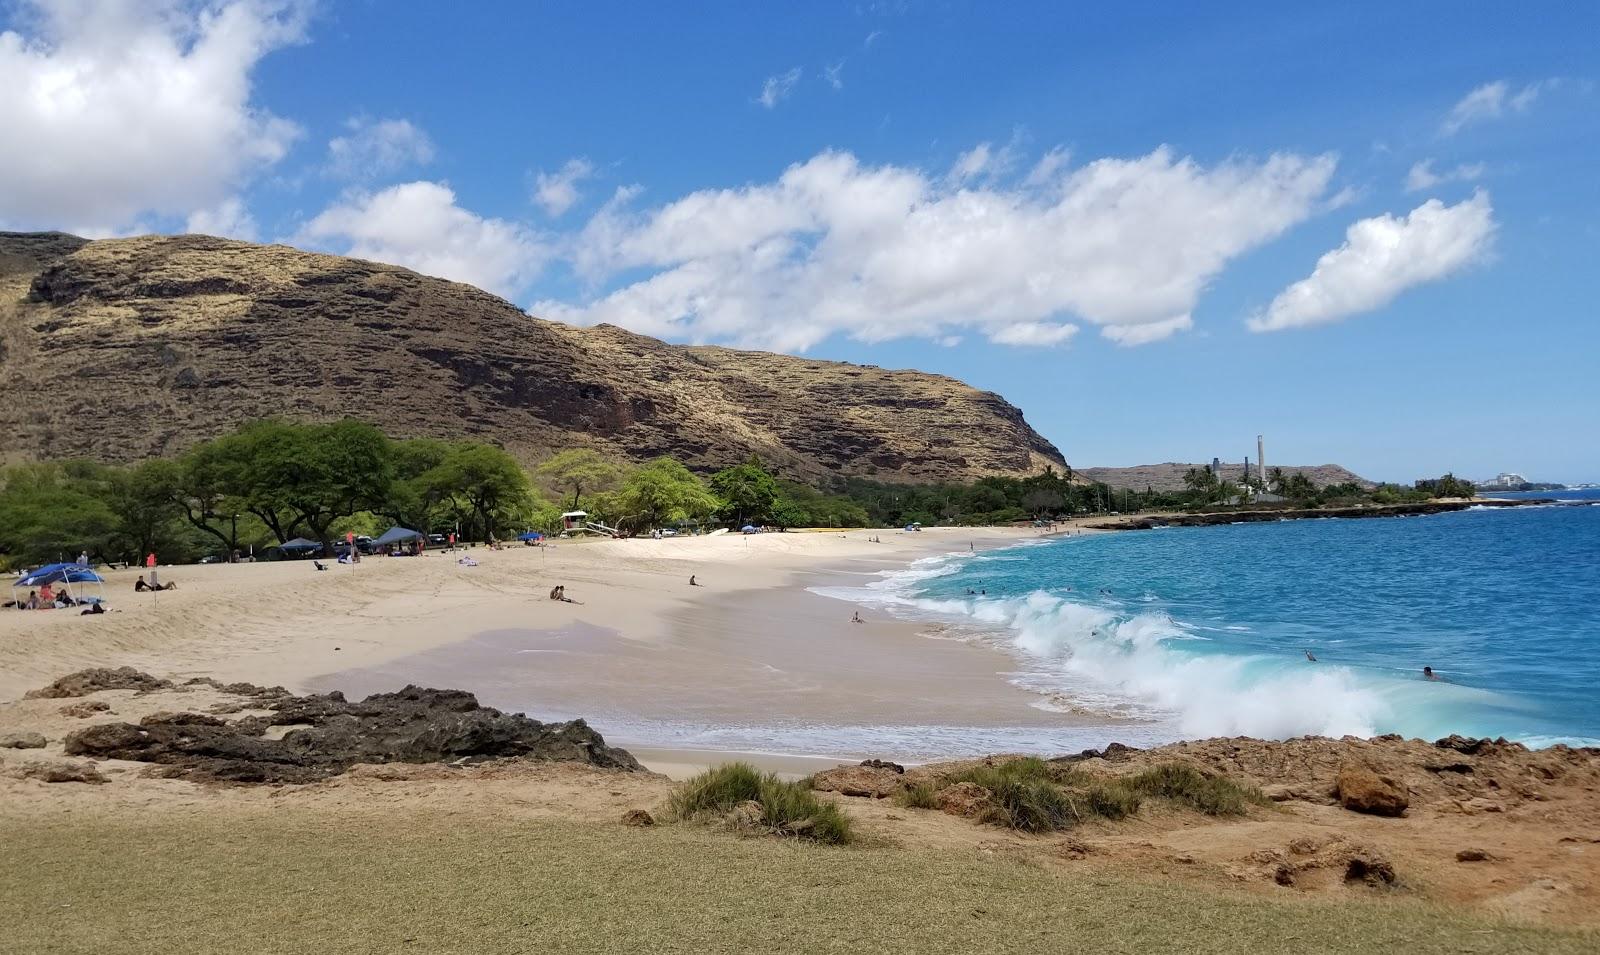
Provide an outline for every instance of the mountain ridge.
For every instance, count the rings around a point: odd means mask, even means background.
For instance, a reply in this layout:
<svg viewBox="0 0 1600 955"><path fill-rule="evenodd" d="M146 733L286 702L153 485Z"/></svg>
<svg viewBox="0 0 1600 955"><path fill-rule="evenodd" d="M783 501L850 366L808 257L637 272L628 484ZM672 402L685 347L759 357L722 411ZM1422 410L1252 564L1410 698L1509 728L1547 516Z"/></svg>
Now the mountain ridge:
<svg viewBox="0 0 1600 955"><path fill-rule="evenodd" d="M0 404L1 460L82 457L125 462L174 452L257 417L326 420L355 416L398 436L494 440L528 465L564 447L583 446L635 461L668 453L703 471L758 455L784 475L813 481L839 474L899 482L965 481L991 475L1022 476L1066 464L1061 452L1029 426L1016 406L946 376L711 346L676 346L611 326L581 328L537 318L482 290L381 263L195 235L88 240L62 233L0 233L0 373L8 382L8 401Z"/></svg>

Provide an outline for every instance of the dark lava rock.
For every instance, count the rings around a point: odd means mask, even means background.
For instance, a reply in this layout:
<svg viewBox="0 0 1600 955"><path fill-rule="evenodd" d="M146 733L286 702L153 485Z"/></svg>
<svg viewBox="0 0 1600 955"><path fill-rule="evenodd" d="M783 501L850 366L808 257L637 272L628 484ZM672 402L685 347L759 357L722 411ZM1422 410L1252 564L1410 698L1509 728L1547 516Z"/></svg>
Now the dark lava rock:
<svg viewBox="0 0 1600 955"><path fill-rule="evenodd" d="M95 700L93 701L83 701L62 707L58 712L62 715L77 718L88 718L97 713L110 713L110 705L104 701Z"/></svg>
<svg viewBox="0 0 1600 955"><path fill-rule="evenodd" d="M891 770L898 774L902 774L906 771L903 765L880 759L874 758L861 761L859 765L866 768Z"/></svg>
<svg viewBox="0 0 1600 955"><path fill-rule="evenodd" d="M634 771L641 767L627 751L609 746L581 720L548 724L480 705L471 693L409 686L397 693L375 694L355 703L338 693L286 698L271 704L277 716L248 718L231 724L202 714L158 714L138 724L110 723L83 729L66 738L67 754L140 761L172 766L169 776L243 783L308 783L332 777L359 763L473 762L512 757L584 763L598 767ZM276 740L265 735L272 726L297 726Z"/></svg>
<svg viewBox="0 0 1600 955"><path fill-rule="evenodd" d="M1503 737L1495 739L1465 737L1455 734L1438 740L1433 744L1439 748L1452 750L1468 755L1481 755L1501 750L1525 751L1526 747L1521 744L1508 741Z"/></svg>
<svg viewBox="0 0 1600 955"><path fill-rule="evenodd" d="M281 699L293 696L282 686L263 687L244 682L224 683L211 677L197 677L185 681L181 686L208 686L228 694L259 699Z"/></svg>
<svg viewBox="0 0 1600 955"><path fill-rule="evenodd" d="M20 776L49 783L78 782L92 784L102 784L108 782L93 764L81 761L34 763L21 768Z"/></svg>
<svg viewBox="0 0 1600 955"><path fill-rule="evenodd" d="M90 668L67 675L42 688L25 693L24 699L45 699L79 697L102 691L129 689L147 691L170 688L172 683L126 666L117 668Z"/></svg>

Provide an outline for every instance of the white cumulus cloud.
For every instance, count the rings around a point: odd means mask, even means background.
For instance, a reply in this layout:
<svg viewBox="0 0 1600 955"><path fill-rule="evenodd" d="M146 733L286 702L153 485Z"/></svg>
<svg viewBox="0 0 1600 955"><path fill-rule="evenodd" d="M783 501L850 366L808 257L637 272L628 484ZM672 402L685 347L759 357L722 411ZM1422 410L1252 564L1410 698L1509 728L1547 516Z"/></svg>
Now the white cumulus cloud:
<svg viewBox="0 0 1600 955"><path fill-rule="evenodd" d="M1234 159L1208 167L1163 148L1133 159L1106 158L1071 169L1062 153L1035 169L1024 184L971 186L905 166L866 166L849 153L825 152L785 170L776 181L733 189L705 190L645 211L632 208L637 192L624 189L591 219L568 252L575 270L602 291L584 302L542 301L531 310L546 317L586 324L609 322L649 334L791 351L805 350L838 333L867 342L914 336L936 341L967 329L1004 343L1062 342L1075 319L1102 326L1108 338L1130 344L1156 340L1191 326L1190 313L1208 282L1233 258L1272 239L1317 211L1336 167L1332 156L1276 155L1263 160ZM607 281L626 276L626 283L606 291Z"/></svg>
<svg viewBox="0 0 1600 955"><path fill-rule="evenodd" d="M992 331L988 336L991 341L1002 344L1021 346L1052 346L1063 343L1077 333L1078 328L1072 324L1045 322L1020 322L1015 324L1002 326ZM938 341L942 343L947 337L941 337Z"/></svg>
<svg viewBox="0 0 1600 955"><path fill-rule="evenodd" d="M1482 177L1486 169L1483 163L1461 164L1449 169L1435 170L1431 159L1426 159L1413 164L1407 174L1405 187L1408 192L1422 191L1443 184L1454 182L1474 181Z"/></svg>
<svg viewBox="0 0 1600 955"><path fill-rule="evenodd" d="M756 102L768 109L772 109L791 94L802 76L802 68L796 67L783 73L769 77L764 81L761 91L756 98Z"/></svg>
<svg viewBox="0 0 1600 955"><path fill-rule="evenodd" d="M1483 258L1489 252L1496 227L1488 194L1480 190L1470 199L1449 207L1432 198L1402 218L1387 214L1358 221L1349 227L1344 244L1322 256L1310 276L1293 284L1276 296L1264 312L1247 321L1252 330L1261 332L1326 323L1382 307L1410 288L1446 277Z"/></svg>
<svg viewBox="0 0 1600 955"><path fill-rule="evenodd" d="M253 175L283 157L298 134L298 127L261 109L252 99L251 72L267 53L301 39L304 19L301 4L258 0L206 4L181 0L26 0L19 6L18 29L0 33L0 125L6 144L0 151L0 221L10 226L112 230L131 224L144 214L184 215L222 203Z"/></svg>
<svg viewBox="0 0 1600 955"><path fill-rule="evenodd" d="M588 160L580 157L569 160L556 172L548 173L542 170L536 174L532 200L551 217L559 217L571 208L582 197L578 185L594 175L594 167Z"/></svg>
<svg viewBox="0 0 1600 955"><path fill-rule="evenodd" d="M1512 112L1523 112L1529 108L1545 88L1554 85L1554 81L1545 81L1526 85L1515 91L1507 80L1497 80L1475 88L1455 104L1442 123L1441 132L1446 135L1452 135L1468 125L1485 120L1498 118Z"/></svg>
<svg viewBox="0 0 1600 955"><path fill-rule="evenodd" d="M452 190L439 182L419 181L394 186L375 193L356 192L348 195L307 223L294 241L330 248L343 254L404 266L422 273L472 284L507 297L520 293L538 274L550 254L542 238L523 226L500 219L482 217L460 207Z"/></svg>
<svg viewBox="0 0 1600 955"><path fill-rule="evenodd" d="M357 180L378 178L414 165L427 165L434 157L436 148L426 133L408 120L402 119L373 120L362 117L346 120L346 134L331 139L328 145L328 173L337 178Z"/></svg>
<svg viewBox="0 0 1600 955"><path fill-rule="evenodd" d="M257 224L240 197L233 196L212 207L195 211L186 218L185 232L238 239L246 241L256 241L259 234Z"/></svg>

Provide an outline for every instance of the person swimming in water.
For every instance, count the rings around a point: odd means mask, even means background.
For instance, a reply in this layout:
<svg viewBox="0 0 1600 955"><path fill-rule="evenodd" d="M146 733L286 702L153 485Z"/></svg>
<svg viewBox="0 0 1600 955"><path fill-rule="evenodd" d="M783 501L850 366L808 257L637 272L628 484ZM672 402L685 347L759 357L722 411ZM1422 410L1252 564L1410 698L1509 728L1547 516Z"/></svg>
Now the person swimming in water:
<svg viewBox="0 0 1600 955"><path fill-rule="evenodd" d="M1430 681L1440 681L1443 679L1435 673L1431 668L1431 666L1424 666L1422 670L1424 679Z"/></svg>
<svg viewBox="0 0 1600 955"><path fill-rule="evenodd" d="M1317 662L1317 659L1313 652L1308 649L1307 648L1304 652L1308 662Z"/></svg>

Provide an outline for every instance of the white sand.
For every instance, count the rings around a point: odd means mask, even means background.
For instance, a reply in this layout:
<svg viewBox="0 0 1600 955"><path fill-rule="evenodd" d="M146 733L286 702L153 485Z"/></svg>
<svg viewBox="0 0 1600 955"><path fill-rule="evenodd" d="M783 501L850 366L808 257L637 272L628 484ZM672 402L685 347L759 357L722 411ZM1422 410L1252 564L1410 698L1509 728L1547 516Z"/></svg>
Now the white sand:
<svg viewBox="0 0 1600 955"><path fill-rule="evenodd" d="M85 617L72 610L0 611L0 700L12 699L67 672L90 666L129 665L170 677L208 676L305 690L320 675L375 666L500 629L552 630L580 622L617 632L632 641L659 641L668 631L672 614L724 600L736 592L789 586L796 573L829 569L851 560L878 560L886 567L975 542L982 547L1035 536L1035 532L1006 529L937 529L914 534L897 531L739 535L669 539L559 541L546 548L472 549L478 567L459 567L454 554L433 551L419 558L368 558L357 566L334 565L320 574L306 561L161 568L162 582L177 582L178 590L151 595L132 592L139 569L107 572L108 614ZM581 605L551 602L547 593L558 583ZM688 587L691 573L705 586Z"/></svg>

